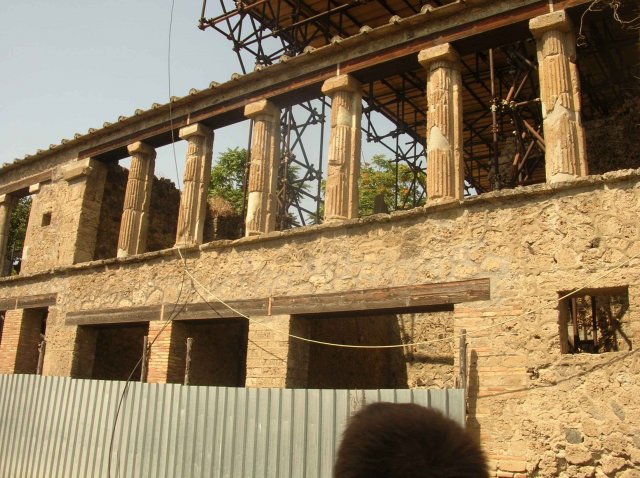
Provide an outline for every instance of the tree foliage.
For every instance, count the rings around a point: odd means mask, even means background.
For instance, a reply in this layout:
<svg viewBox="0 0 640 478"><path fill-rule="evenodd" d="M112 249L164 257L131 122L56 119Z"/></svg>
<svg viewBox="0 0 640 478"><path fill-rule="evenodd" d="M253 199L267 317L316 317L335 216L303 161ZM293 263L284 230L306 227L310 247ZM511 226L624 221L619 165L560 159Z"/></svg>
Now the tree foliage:
<svg viewBox="0 0 640 478"><path fill-rule="evenodd" d="M375 155L361 166L359 185L359 210L360 216L373 215L376 196L382 196L389 212L396 209L407 209L424 203L424 199L419 192L414 191L414 174L407 164L398 164L398 207L395 206L396 182L396 166L394 162L390 161L383 155ZM247 149L242 148L233 148L221 153L212 171L209 195L220 197L230 202L238 214L242 213L243 190L243 177L248 157ZM294 183L298 178L299 168L293 164L288 167L289 183ZM298 225L294 217L289 214L285 220L285 228ZM424 174L418 177L419 190L424 190ZM298 201L302 199L301 191L296 191ZM324 191L325 182L321 184ZM309 223L315 222L310 218ZM308 186L303 183L303 188Z"/></svg>
<svg viewBox="0 0 640 478"><path fill-rule="evenodd" d="M230 202L237 214L241 214L242 210L244 193L243 188L243 179L248 157L247 150L243 148L230 148L220 154L217 163L212 167L209 189L209 195L220 197Z"/></svg>
<svg viewBox="0 0 640 478"><path fill-rule="evenodd" d="M13 275L19 272L29 216L31 208L32 200L29 195L18 200L12 212L5 256L5 267L10 267L10 273Z"/></svg>
<svg viewBox="0 0 640 478"><path fill-rule="evenodd" d="M209 196L222 198L231 203L236 213L241 215L244 196L243 183L243 179L248 159L248 152L246 148L228 148L227 150L219 154L217 163L213 166L211 174L211 180L209 188ZM290 164L287 170L289 184L299 183L299 167L294 164ZM284 220L277 223L283 223L285 229L300 225L296 217L288 213ZM298 189L294 189L295 198L298 202L302 200L302 191L306 191L309 185L302 183Z"/></svg>
<svg viewBox="0 0 640 478"><path fill-rule="evenodd" d="M398 205L395 207L396 181L396 164L381 154L373 156L370 161L365 162L361 167L359 183L359 210L360 216L370 215L374 213L374 205L376 196L382 196L389 212L398 209L406 209L424 204L424 200L419 191L414 192L414 186L413 182L414 174L407 164L398 164ZM424 175L419 175L417 182L423 187L418 189L424 190Z"/></svg>

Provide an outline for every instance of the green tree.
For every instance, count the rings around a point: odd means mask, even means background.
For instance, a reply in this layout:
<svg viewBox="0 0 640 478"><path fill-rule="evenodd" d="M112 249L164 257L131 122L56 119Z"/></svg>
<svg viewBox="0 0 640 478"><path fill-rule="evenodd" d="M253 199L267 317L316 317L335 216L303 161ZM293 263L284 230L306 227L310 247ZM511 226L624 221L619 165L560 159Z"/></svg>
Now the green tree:
<svg viewBox="0 0 640 478"><path fill-rule="evenodd" d="M211 173L211 179L209 187L209 195L223 198L231 203L236 213L241 214L242 210L244 193L243 188L243 179L248 157L247 149L235 147L237 148L230 148L220 154L217 162L213 167Z"/></svg>
<svg viewBox="0 0 640 478"><path fill-rule="evenodd" d="M30 196L26 196L19 199L12 211L6 251L5 256L5 267L10 268L11 276L19 272L29 216L31 208L32 200Z"/></svg>
<svg viewBox="0 0 640 478"><path fill-rule="evenodd" d="M396 165L381 154L373 156L370 161L365 162L361 167L359 183L359 216L373 215L376 196L382 196L389 212L396 209L406 209L424 204L424 199L419 192L415 192L415 205L414 201L414 174L407 164L398 164L398 208L395 207L396 181ZM424 175L419 175L416 182L424 191Z"/></svg>
<svg viewBox="0 0 640 478"><path fill-rule="evenodd" d="M218 197L225 199L232 204L237 214L242 214L244 194L243 185L243 180L248 159L248 151L244 148L237 148L230 148L219 154L217 163L212 168L210 185L209 186L209 196ZM294 164L290 164L287 171L289 180L289 184L299 183L299 167ZM298 219L289 212L284 220L284 229L299 226ZM302 201L302 192L308 188L307 184L302 183L299 188L293 190L298 201Z"/></svg>

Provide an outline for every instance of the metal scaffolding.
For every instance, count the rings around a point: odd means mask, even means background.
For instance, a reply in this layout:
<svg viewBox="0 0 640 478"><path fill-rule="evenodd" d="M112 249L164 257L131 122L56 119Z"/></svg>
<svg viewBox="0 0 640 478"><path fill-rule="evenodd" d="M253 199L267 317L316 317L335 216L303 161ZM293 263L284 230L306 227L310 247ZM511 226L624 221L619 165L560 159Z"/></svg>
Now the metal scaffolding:
<svg viewBox="0 0 640 478"><path fill-rule="evenodd" d="M537 71L535 43L525 26L517 35L503 40L498 34L483 45L467 47L461 54L463 90L463 150L465 174L465 194L470 195L506 187L544 182L544 143ZM222 14L212 18L206 18L207 1L203 0L199 29L211 28L230 41L243 73L275 63L284 56L291 57L399 18L448 6L452 1L376 0L323 1L301 0L237 0L232 8L227 7L229 0L218 0ZM426 72L415 62L397 70L385 71L363 82L363 131L367 141L379 144L396 170L396 186L392 209L406 209L422 204L425 198ZM325 97L282 109L282 140L283 168L279 192L281 206L279 224L281 228L321 221L323 143L326 113L329 103ZM594 115L606 111L611 93L600 86L603 81L611 80L613 86L620 61L613 45L616 39L603 15L591 19L586 29L592 42L581 54L603 71L602 75L581 75L587 102L585 110ZM406 167L411 173L410 185L401 187L398 171ZM600 47L609 50L594 53L593 41ZM313 152L305 147L305 143L314 145ZM286 171L293 166L294 174Z"/></svg>

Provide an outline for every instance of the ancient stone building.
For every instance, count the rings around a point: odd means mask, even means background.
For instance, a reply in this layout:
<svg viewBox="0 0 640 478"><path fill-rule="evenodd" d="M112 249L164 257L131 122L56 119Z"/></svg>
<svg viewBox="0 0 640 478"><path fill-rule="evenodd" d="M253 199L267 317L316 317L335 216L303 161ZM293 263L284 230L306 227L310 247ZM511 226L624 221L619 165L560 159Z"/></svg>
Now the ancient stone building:
<svg viewBox="0 0 640 478"><path fill-rule="evenodd" d="M640 465L640 360L635 351L640 337L640 168L637 108L638 34L621 28L609 9L587 15L583 32L577 30L589 1L465 1L350 4L324 16L344 15L343 35L310 39L307 48L227 82L171 100L173 105L158 105L5 165L0 171L0 239L7 276L0 278L0 373L31 373L101 379L125 379L140 363L146 338L153 341L143 364L148 382L183 382L188 338L192 338L190 384L250 387L347 388L467 387L469 428L482 440L494 476L635 476ZM361 159L362 119L375 104L392 121L410 127L425 146L426 202L423 206L358 218L358 181ZM278 231L278 166L282 159L281 109L320 96L330 103L324 223ZM251 117L253 130L243 238L207 242L207 194L216 129ZM182 191L154 176L155 149L173 140L188 142ZM32 200L21 258L7 254L11 212L25 196ZM407 111L386 108L377 99L400 92ZM343 348L334 345L405 345L397 348ZM460 384L459 364L466 362L466 383ZM118 161L131 156L130 170L119 168ZM466 329L466 349L459 348L459 332Z"/></svg>

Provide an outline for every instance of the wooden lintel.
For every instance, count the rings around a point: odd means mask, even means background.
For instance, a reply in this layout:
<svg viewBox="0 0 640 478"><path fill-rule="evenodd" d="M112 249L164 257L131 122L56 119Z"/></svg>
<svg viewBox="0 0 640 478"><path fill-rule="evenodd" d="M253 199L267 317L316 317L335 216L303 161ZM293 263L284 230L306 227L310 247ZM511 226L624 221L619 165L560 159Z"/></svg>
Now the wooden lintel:
<svg viewBox="0 0 640 478"><path fill-rule="evenodd" d="M17 300L16 298L9 298L7 299L0 299L0 311L12 310L16 308Z"/></svg>
<svg viewBox="0 0 640 478"><path fill-rule="evenodd" d="M40 294L36 295L6 298L0 299L0 310L4 311L8 310L19 309L36 308L47 307L55 305L57 301L57 293L51 293L47 294Z"/></svg>
<svg viewBox="0 0 640 478"><path fill-rule="evenodd" d="M225 302L227 306L217 302L187 304L183 309L182 306L165 305L165 320L174 308L174 306L176 311L175 320L182 321L191 320L214 319L236 318L244 316L262 316L267 315L267 301L264 299L255 299L251 300L236 300Z"/></svg>
<svg viewBox="0 0 640 478"><path fill-rule="evenodd" d="M57 293L52 293L50 294L43 294L30 296L18 297L16 301L16 308L19 309L30 308L47 307L55 305L57 300Z"/></svg>
<svg viewBox="0 0 640 478"><path fill-rule="evenodd" d="M313 294L227 301L227 307L220 302L180 304L172 304L86 311L75 311L67 313L65 325L88 325L111 324L173 319L177 321L226 319L234 318L274 315L362 315L368 313L392 313L431 312L437 310L451 310L453 304L490 299L490 279L474 279L476 280L357 290L333 293Z"/></svg>
<svg viewBox="0 0 640 478"><path fill-rule="evenodd" d="M94 325L109 324L130 323L156 321L161 319L163 305L153 305L151 306L144 306L124 308L102 309L67 312L65 320L65 325Z"/></svg>
<svg viewBox="0 0 640 478"><path fill-rule="evenodd" d="M489 279L477 279L465 281L415 285L376 289L369 289L335 293L277 297L272 298L272 314L309 314L391 310L407 312L420 310L420 308L490 299Z"/></svg>

